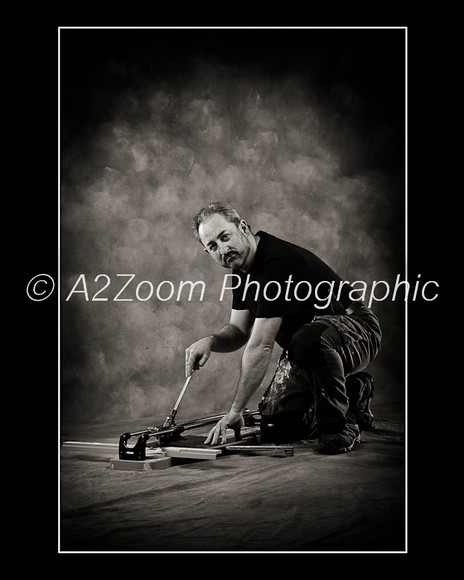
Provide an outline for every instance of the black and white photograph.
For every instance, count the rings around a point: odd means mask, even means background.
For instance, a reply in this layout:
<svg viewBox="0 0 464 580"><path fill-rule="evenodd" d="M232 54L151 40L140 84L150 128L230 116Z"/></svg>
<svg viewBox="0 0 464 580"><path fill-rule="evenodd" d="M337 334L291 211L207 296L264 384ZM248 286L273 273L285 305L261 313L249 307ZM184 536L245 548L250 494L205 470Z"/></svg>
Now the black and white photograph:
<svg viewBox="0 0 464 580"><path fill-rule="evenodd" d="M294 553L404 554L408 552L408 306L434 307L441 287L433 272L408 268L408 35L407 26L347 27L61 27L58 32L59 156L59 278L30 277L28 297L41 302L49 289L59 294L58 493L58 552L62 554L105 553L215 554Z"/></svg>

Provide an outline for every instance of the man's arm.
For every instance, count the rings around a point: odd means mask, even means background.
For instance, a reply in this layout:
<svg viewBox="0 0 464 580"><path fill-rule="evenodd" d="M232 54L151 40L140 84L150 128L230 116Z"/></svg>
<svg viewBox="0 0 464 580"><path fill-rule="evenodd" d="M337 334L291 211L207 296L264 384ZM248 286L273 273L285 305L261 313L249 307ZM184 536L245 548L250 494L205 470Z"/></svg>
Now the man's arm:
<svg viewBox="0 0 464 580"><path fill-rule="evenodd" d="M251 335L242 357L241 372L236 391L230 410L215 426L209 433L205 443L215 445L219 443L226 443L226 436L227 428L242 424L242 414L250 398L260 385L267 371L276 337L282 322L281 316L273 318L260 318L256 319Z"/></svg>
<svg viewBox="0 0 464 580"><path fill-rule="evenodd" d="M253 318L249 310L233 310L231 312L229 323L217 333L203 338L189 346L186 350L185 370L186 376L189 376L197 365L200 367L206 363L210 356L211 352L231 352L237 350L243 346L249 338L253 324Z"/></svg>

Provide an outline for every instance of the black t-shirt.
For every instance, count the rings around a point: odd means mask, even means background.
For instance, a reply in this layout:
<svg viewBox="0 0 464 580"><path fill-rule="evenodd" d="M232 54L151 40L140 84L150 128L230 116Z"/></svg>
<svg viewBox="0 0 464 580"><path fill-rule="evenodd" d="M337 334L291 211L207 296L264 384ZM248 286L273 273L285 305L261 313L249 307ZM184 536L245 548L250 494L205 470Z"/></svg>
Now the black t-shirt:
<svg viewBox="0 0 464 580"><path fill-rule="evenodd" d="M342 313L352 300L349 298L350 286L345 282L324 262L311 251L280 239L263 231L256 233L260 238L253 264L249 272L245 273L238 270L232 270L241 280L233 290L233 310L249 309L255 318L283 317L283 320L276 341L282 348L287 348L293 334L304 324L311 321L315 316L330 313Z"/></svg>

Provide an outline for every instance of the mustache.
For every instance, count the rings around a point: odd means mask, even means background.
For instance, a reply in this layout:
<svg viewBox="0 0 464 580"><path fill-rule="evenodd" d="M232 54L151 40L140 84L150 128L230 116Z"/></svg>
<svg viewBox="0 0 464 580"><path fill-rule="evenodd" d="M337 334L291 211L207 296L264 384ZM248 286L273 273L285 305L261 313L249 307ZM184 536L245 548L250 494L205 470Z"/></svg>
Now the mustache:
<svg viewBox="0 0 464 580"><path fill-rule="evenodd" d="M224 260L226 263L229 259L230 258L236 255L238 255L238 252L235 250L229 250L224 256Z"/></svg>

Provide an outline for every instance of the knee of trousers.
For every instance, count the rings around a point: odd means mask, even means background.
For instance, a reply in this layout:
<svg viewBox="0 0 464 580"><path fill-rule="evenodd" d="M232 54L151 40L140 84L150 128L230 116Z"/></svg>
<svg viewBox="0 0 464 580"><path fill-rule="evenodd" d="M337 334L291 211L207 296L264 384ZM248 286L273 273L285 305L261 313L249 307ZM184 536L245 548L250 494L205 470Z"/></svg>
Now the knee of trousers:
<svg viewBox="0 0 464 580"><path fill-rule="evenodd" d="M323 333L327 330L327 326L319 323L311 323L300 328L293 336L287 350L289 359L303 368L312 368L326 365L324 353L325 346L321 339Z"/></svg>

